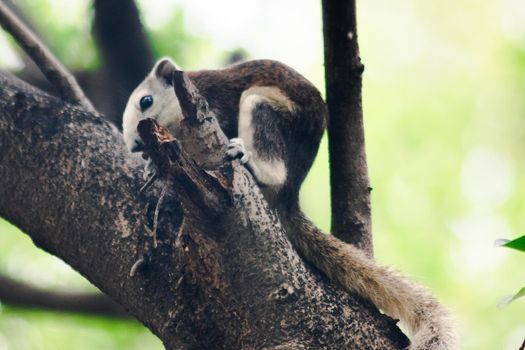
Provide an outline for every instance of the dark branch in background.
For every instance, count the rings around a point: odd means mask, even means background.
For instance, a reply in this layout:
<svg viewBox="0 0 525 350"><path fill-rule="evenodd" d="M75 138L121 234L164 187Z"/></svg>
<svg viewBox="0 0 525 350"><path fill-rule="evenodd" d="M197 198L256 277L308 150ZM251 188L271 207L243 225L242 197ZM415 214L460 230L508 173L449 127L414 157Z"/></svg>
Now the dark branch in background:
<svg viewBox="0 0 525 350"><path fill-rule="evenodd" d="M110 69L97 69L99 70L77 71L73 71L72 73L90 100L103 115L109 116L113 117L113 122L120 126L120 119L124 102L122 101L117 101L115 96L117 89L111 79L106 76L106 72L111 75ZM23 70L14 73L21 79L42 90L55 96L61 96L55 87L48 81L39 68L23 50L20 54L24 64ZM23 11L10 0L3 0L6 6L10 8L18 17L33 33L42 43L44 47L47 43L41 33L35 28L25 15ZM130 42L134 38L128 38Z"/></svg>
<svg viewBox="0 0 525 350"><path fill-rule="evenodd" d="M15 3L14 4L12 0L1 0L0 2L1 2L14 13L19 20L24 23L27 28L37 37L42 41L42 37L35 27L32 24L25 15Z"/></svg>
<svg viewBox="0 0 525 350"><path fill-rule="evenodd" d="M225 67L226 66L241 62L247 60L249 56L248 52L245 49L241 48L237 48L228 53L228 54L224 62Z"/></svg>
<svg viewBox="0 0 525 350"><path fill-rule="evenodd" d="M60 97L59 93L56 89L44 75L40 69L27 53L20 49L20 55L23 62L23 69L16 73L17 76L35 86L47 92ZM42 35L24 13L19 6L18 6L10 0L1 0L33 34L44 46L48 46L46 40L44 40ZM80 84L81 80L75 75Z"/></svg>
<svg viewBox="0 0 525 350"><path fill-rule="evenodd" d="M51 291L37 288L5 276L0 275L0 302L11 305L26 308L46 309L53 311L70 312L124 318L132 317L119 305L103 294L99 293L72 293L57 291Z"/></svg>
<svg viewBox="0 0 525 350"><path fill-rule="evenodd" d="M21 49L20 54L24 66L22 70L16 73L17 76L23 80L29 82L30 84L56 96L60 96L56 90L46 78L38 67L26 53ZM18 18L33 34L41 42L46 46L46 42L42 39L42 35L27 18L21 9L10 0L1 0Z"/></svg>
<svg viewBox="0 0 525 350"><path fill-rule="evenodd" d="M102 110L106 112L106 117L120 127L122 115L127 99L135 87L142 81L153 65L154 59L151 46L141 22L138 8L133 0L94 0L94 15L93 30L101 53L104 90L106 94L110 94L111 98L104 99L111 105L101 106Z"/></svg>
<svg viewBox="0 0 525 350"><path fill-rule="evenodd" d="M326 87L326 95L329 112L328 134L329 140L330 170L332 214L332 233L339 238L364 249L372 256L370 190L365 149L362 103L361 95L363 66L360 59L356 26L356 7L355 0L344 1L336 0L322 0L323 11Z"/></svg>
<svg viewBox="0 0 525 350"><path fill-rule="evenodd" d="M96 111L85 95L73 76L71 75L38 38L16 15L6 4L0 1L0 24L6 31L12 35L25 51L38 66L46 77L57 90L62 98L68 102L80 105L92 113L96 113Z"/></svg>

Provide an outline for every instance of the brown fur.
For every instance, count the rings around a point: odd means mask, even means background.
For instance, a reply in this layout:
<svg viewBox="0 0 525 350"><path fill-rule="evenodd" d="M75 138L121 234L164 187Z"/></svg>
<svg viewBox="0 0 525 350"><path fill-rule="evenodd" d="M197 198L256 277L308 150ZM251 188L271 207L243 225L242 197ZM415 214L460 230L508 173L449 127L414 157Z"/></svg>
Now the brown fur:
<svg viewBox="0 0 525 350"><path fill-rule="evenodd" d="M323 100L318 90L306 79L300 74L291 68L279 62L268 60L255 60L237 64L220 70L205 70L188 72L189 77L195 84L202 95L206 97L211 106L219 109L217 115L222 116L227 115L234 119L238 115L240 98L243 92L249 88L256 86L264 87L271 86L278 86L298 108L308 108L315 107L311 117L320 116L323 122L319 129L324 130L324 123L327 114ZM236 134L237 126L236 124L224 130L228 136ZM309 121L304 119L303 124Z"/></svg>

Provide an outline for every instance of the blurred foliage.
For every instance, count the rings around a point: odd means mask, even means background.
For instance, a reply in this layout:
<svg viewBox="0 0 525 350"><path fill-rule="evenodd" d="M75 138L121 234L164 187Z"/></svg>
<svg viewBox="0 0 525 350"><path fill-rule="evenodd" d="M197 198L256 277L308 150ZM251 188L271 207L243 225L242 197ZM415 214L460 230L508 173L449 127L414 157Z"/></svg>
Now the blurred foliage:
<svg viewBox="0 0 525 350"><path fill-rule="evenodd" d="M456 316L462 338L462 350L517 350L525 335L525 305L523 297L502 310L497 308L498 301L510 291L518 290L525 280L524 257L493 248L494 239L514 237L525 228L525 98L525 4L520 0L455 1L407 0L400 2L373 0L359 2L359 37L365 70L363 97L368 160L372 185L373 228L376 259L381 263L394 266L429 287ZM76 349L132 349L136 348L161 349L160 342L134 323L42 312L31 312L5 307L0 312L0 350L58 349L64 344ZM266 42L240 42L226 49L231 51L246 46L253 57L279 58L297 68L323 90L322 43L320 39L320 3L315 0L295 0L284 3L273 0L257 0L257 12L244 22L253 23L249 33L259 32L258 41L270 37ZM200 4L190 1L143 1L139 4L157 56L170 55L184 67L192 69L222 64L226 50L216 43L221 41L221 26L229 26L227 33L244 32L244 28L232 28L227 16L237 8L247 9L239 0L225 0L220 4L224 11L205 16L213 31L203 32L194 17L188 19L186 9ZM19 2L55 52L70 67L93 69L99 65L94 43L89 35L91 11L88 1L46 0L25 0ZM83 290L94 288L58 260L32 247L31 241L7 223L0 225L0 270L42 286ZM327 145L325 137L315 164L300 194L304 210L327 232L330 224ZM287 23L276 22L273 18L283 18L271 11L282 7L288 11ZM204 17L206 10L200 7L198 13ZM173 4L184 3L183 11ZM304 33L300 41L296 33Z"/></svg>
<svg viewBox="0 0 525 350"><path fill-rule="evenodd" d="M210 42L205 38L190 34L185 28L184 13L181 9L176 8L171 16L167 19L163 25L156 27L153 31L151 26L147 24L148 32L153 46L154 52L157 57L166 56L170 56L179 65L188 69L197 69L201 63L203 57L209 54ZM148 6L140 6L142 13L147 12Z"/></svg>
<svg viewBox="0 0 525 350"><path fill-rule="evenodd" d="M524 164L525 134L525 3L518 1L442 1L418 0L398 2L376 0L359 3L359 36L362 58L365 65L363 100L368 161L372 188L372 208L375 255L378 262L394 266L430 288L439 299L455 314L462 339L462 350L518 349L525 337L525 305L523 297L502 310L497 308L498 301L510 291L519 289L525 280L524 257L493 248L493 241L498 238L515 236L525 228L525 168ZM329 229L327 153L324 145L303 191L303 206L325 229Z"/></svg>
<svg viewBox="0 0 525 350"><path fill-rule="evenodd" d="M99 57L96 48L95 40L91 33L91 23L88 19L92 17L92 10L90 1L58 1L36 0L21 0L15 2L33 26L39 35L54 53L58 55L62 63L70 68L87 70L96 68L99 64Z"/></svg>
<svg viewBox="0 0 525 350"><path fill-rule="evenodd" d="M105 350L141 350L146 349L150 350L163 349L161 342L151 334L149 330L136 322L130 321L114 320L110 318L104 318L21 310L9 307L4 307L0 320L0 349L20 349L43 350L47 349L60 350L81 349L90 350L96 349Z"/></svg>

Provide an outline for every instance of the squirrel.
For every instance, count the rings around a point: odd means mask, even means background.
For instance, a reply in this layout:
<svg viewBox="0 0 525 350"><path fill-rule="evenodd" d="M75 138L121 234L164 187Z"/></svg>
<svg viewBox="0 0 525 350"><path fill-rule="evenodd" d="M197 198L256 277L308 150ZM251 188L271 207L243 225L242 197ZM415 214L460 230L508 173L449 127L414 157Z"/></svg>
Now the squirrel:
<svg viewBox="0 0 525 350"><path fill-rule="evenodd" d="M263 191L264 196L278 215L292 244L302 257L320 270L330 279L339 283L347 292L356 293L368 299L389 316L400 319L408 328L411 335L409 350L447 350L456 349L456 336L449 313L425 288L402 276L395 270L378 264L368 257L365 252L330 235L326 235L302 213L299 204L299 190L315 158L328 118L327 108L319 92L307 79L285 64L269 60L254 60L240 63L218 70L187 71L188 76L208 103L210 108L216 115L221 128L229 139L226 155L232 159L238 158L252 174ZM179 124L183 116L171 82L173 71L178 68L168 57L157 62L147 77L131 94L123 115L123 134L126 145L131 152L142 151L143 145L136 129L139 121L145 118L153 118L177 137Z"/></svg>

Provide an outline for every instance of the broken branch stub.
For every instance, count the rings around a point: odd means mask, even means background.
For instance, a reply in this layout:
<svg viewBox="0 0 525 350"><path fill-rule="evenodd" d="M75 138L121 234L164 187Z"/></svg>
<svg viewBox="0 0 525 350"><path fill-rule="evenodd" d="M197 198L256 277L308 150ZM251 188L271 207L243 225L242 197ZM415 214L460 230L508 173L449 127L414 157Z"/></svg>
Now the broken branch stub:
<svg viewBox="0 0 525 350"><path fill-rule="evenodd" d="M208 103L205 98L199 92L197 88L193 83L186 72L178 70L174 70L172 74L172 83L184 117L181 123L178 137L182 144L183 149L201 166L205 169L218 169L224 162L224 156L228 139L220 127L213 112L209 108Z"/></svg>
<svg viewBox="0 0 525 350"><path fill-rule="evenodd" d="M180 104L183 116L189 122L198 123L203 121L208 113L208 105L206 101L198 92L195 86L184 72L180 70L174 70L172 80L174 87L175 93Z"/></svg>
<svg viewBox="0 0 525 350"><path fill-rule="evenodd" d="M195 210L202 212L208 218L213 219L231 205L232 201L230 191L231 173L226 170L230 167L223 167L222 171L208 172L202 169L182 148L178 141L172 137L168 130L158 125L155 120L149 118L139 122L137 129L144 143L144 152L156 165L159 177L167 181L171 180L180 200L185 212L195 214Z"/></svg>

